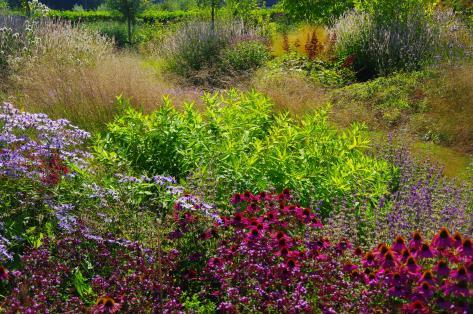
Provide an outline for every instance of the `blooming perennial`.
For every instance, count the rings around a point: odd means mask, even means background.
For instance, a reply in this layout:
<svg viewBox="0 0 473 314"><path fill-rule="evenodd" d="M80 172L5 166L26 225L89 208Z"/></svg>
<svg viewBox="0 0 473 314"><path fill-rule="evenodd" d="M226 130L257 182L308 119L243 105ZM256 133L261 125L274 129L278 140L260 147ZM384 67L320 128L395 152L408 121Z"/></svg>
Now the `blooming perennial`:
<svg viewBox="0 0 473 314"><path fill-rule="evenodd" d="M443 228L429 241L418 232L413 233L409 240L399 236L390 245L383 243L378 245L375 249L359 255L358 261L345 268L346 272L355 280L364 282L368 290L376 291L384 298L391 308L397 308L406 313L427 313L443 311L451 313L470 313L473 308L473 244L471 239L458 233L451 235L447 228Z"/></svg>
<svg viewBox="0 0 473 314"><path fill-rule="evenodd" d="M25 177L49 185L57 184L63 175L68 174L69 170L67 164L71 162L81 165L89 155L80 149L83 143L90 137L89 133L74 126L64 119L52 120L45 114L35 114L20 111L7 102L0 106L0 177L13 178Z"/></svg>
<svg viewBox="0 0 473 314"><path fill-rule="evenodd" d="M345 279L342 271L343 261L350 249L350 244L345 239L335 244L320 236L318 232L322 225L316 211L289 203L292 197L287 189L280 194L262 193L255 195L249 192L234 195L231 200L236 208L235 215L222 217L223 225L216 225L202 237L208 241L217 240L217 251L208 261L202 275L209 285L205 289L208 299L217 300L218 309L223 312L254 312L311 313L317 308L329 312L341 312L360 309L361 304L353 296L356 287Z"/></svg>

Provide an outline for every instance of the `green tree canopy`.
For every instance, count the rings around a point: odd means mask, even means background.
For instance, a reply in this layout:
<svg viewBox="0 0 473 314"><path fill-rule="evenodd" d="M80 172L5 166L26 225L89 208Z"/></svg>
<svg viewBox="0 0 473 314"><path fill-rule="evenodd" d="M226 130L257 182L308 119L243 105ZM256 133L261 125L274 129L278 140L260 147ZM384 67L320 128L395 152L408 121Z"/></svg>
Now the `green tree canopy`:
<svg viewBox="0 0 473 314"><path fill-rule="evenodd" d="M127 22L128 28L128 38L130 44L132 41L132 26L136 23L137 15L143 11L148 1L146 0L107 0L107 4L110 8L119 12L123 15Z"/></svg>
<svg viewBox="0 0 473 314"><path fill-rule="evenodd" d="M224 4L226 2L223 0L197 0L197 2L198 6L203 7L210 7L211 11L211 29L214 30L215 28L215 17L216 9Z"/></svg>
<svg viewBox="0 0 473 314"><path fill-rule="evenodd" d="M339 16L348 10L354 7L354 0L286 0L282 0L281 4L283 9L292 19L299 21L304 21L316 23L326 23Z"/></svg>

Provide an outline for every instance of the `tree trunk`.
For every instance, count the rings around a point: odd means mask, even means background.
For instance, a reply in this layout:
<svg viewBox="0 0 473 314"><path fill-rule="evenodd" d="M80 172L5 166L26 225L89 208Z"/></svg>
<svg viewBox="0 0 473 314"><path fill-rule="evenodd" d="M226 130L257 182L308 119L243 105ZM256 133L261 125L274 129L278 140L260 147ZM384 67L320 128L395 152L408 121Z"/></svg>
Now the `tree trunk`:
<svg viewBox="0 0 473 314"><path fill-rule="evenodd" d="M215 0L212 0L211 5L211 31L214 32L215 30L215 7L216 5Z"/></svg>
<svg viewBox="0 0 473 314"><path fill-rule="evenodd" d="M128 39L130 46L132 43L132 27L131 16L129 16L127 17L128 29Z"/></svg>
<svg viewBox="0 0 473 314"><path fill-rule="evenodd" d="M24 10L26 15L28 18L31 17L31 12L28 0L22 0L21 3L22 6Z"/></svg>

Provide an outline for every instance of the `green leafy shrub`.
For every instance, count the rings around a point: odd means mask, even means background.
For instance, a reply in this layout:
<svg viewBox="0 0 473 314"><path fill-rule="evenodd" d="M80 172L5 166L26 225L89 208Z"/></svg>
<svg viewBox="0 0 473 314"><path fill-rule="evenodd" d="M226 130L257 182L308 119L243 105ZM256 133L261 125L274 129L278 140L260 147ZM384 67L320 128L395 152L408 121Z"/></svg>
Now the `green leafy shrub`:
<svg viewBox="0 0 473 314"><path fill-rule="evenodd" d="M71 11L66 10L62 11L56 10L51 10L47 13L49 17L74 22L85 22L108 21L119 21L121 17L117 12L106 11L102 10L94 11L79 11L69 10Z"/></svg>
<svg viewBox="0 0 473 314"><path fill-rule="evenodd" d="M198 10L194 9L188 10L176 10L172 11L168 10L157 10L152 6L138 15L138 22L151 23L166 23L187 21L192 19L205 17L208 13L204 10ZM51 10L47 13L49 17L74 22L86 22L121 21L121 16L116 12L100 9L95 11L89 10L80 11L68 10ZM273 19L280 15L282 11L275 9L259 9L251 12L252 19L256 20L261 18L266 19Z"/></svg>
<svg viewBox="0 0 473 314"><path fill-rule="evenodd" d="M226 0L226 6L225 8L227 12L232 18L241 19L245 24L254 23L255 21L255 12L257 12L258 6L258 2L255 0Z"/></svg>
<svg viewBox="0 0 473 314"><path fill-rule="evenodd" d="M0 0L0 13L3 13L8 11L9 9L9 5L7 1L5 0Z"/></svg>
<svg viewBox="0 0 473 314"><path fill-rule="evenodd" d="M106 5L112 10L114 10L120 13L126 22L127 27L128 43L132 44L134 28L137 22L138 15L144 11L145 7L148 3L147 1L143 0L106 0Z"/></svg>
<svg viewBox="0 0 473 314"><path fill-rule="evenodd" d="M263 65L266 61L270 59L270 54L267 46L260 42L256 41L244 41L237 44L223 51L221 58L224 67L228 66L233 69L237 71L244 71L253 70Z"/></svg>
<svg viewBox="0 0 473 314"><path fill-rule="evenodd" d="M137 170L145 170L151 173L156 174L161 173L171 175L182 176L187 173L183 160L179 159L179 151L183 148L182 137L185 131L185 125L181 118L179 112L175 110L169 101L165 100L164 104L159 110L148 116L132 109L128 109L125 115L118 118L108 126L108 133L101 141L106 148L113 144L117 154L129 162L131 166ZM146 133L150 136L141 136Z"/></svg>
<svg viewBox="0 0 473 314"><path fill-rule="evenodd" d="M386 163L367 156L364 152L368 147L368 141L361 134L362 129L355 126L341 134L328 124L325 112L314 113L299 120L294 120L286 114L273 114L273 105L263 96L254 92L241 94L233 90L225 94L206 95L203 99L207 109L204 114L189 105L182 113L168 103L151 115L143 115L131 109L108 126L108 134L98 141L97 146L101 150L114 152L118 159L137 170L157 174L173 175L182 180L186 180L197 189L212 189L217 202L225 200L225 196L238 190L262 191L273 188L280 189L288 187L298 192L298 198L305 204L318 200L329 200L335 197L348 196L350 192L356 191L375 200L387 191L391 168Z"/></svg>

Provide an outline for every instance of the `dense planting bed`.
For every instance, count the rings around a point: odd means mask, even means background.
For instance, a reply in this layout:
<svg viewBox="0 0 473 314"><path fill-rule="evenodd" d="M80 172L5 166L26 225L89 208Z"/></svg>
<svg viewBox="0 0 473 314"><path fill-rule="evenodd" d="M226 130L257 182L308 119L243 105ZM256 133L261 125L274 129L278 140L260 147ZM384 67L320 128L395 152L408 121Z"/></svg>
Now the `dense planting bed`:
<svg viewBox="0 0 473 314"><path fill-rule="evenodd" d="M0 313L473 313L473 167L469 153L473 150L472 61L473 41L468 6L463 2L411 0L342 1L282 0L276 9L260 9L256 0L218 1L165 0L148 6L143 0L87 1L86 7L102 5L98 11L85 11L78 4L73 11L52 11L38 0L22 1L20 17L13 14L4 0L0 4L0 23ZM447 163L447 169L425 158L427 154Z"/></svg>

